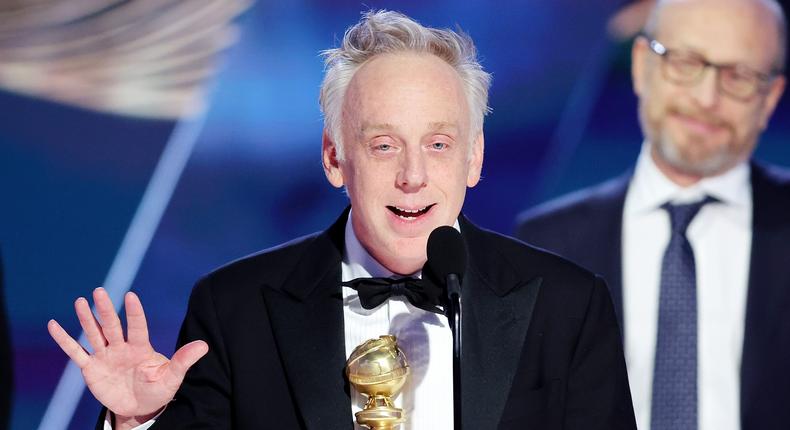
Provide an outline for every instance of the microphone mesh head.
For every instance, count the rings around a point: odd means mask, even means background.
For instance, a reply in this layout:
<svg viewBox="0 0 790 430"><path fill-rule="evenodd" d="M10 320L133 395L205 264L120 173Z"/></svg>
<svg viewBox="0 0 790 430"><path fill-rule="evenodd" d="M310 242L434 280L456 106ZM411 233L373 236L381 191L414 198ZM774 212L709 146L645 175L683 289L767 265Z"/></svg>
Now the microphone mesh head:
<svg viewBox="0 0 790 430"><path fill-rule="evenodd" d="M460 281L465 271L467 263L467 253L465 244L461 235L455 228L448 226L442 226L437 228L430 234L427 244L427 254L428 260L426 265L432 274L443 284L449 274L457 274Z"/></svg>

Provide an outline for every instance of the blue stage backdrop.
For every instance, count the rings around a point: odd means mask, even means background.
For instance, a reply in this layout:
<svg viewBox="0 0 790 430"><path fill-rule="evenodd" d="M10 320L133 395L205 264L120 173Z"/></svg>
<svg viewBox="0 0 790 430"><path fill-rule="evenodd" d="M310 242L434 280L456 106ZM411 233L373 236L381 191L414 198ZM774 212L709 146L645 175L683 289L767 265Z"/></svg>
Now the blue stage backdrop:
<svg viewBox="0 0 790 430"><path fill-rule="evenodd" d="M345 196L326 182L320 164L321 119L317 99L323 66L318 51L335 46L345 30L366 8L388 8L402 11L429 26L461 27L476 40L483 63L494 76L490 102L493 111L486 121L486 153L483 182L469 192L464 212L479 224L508 234L518 211L553 196L621 173L633 162L641 144L629 74L630 41L616 42L606 35L606 22L624 2L563 0L514 2L454 1L300 1L255 3L236 20L241 31L238 43L222 54L220 71L206 83L207 111L188 120L141 119L65 105L8 91L0 92L0 244L4 261L8 313L12 327L15 385L12 430L37 429L48 411L51 430L91 428L100 405L77 384L63 382L61 392L75 404L50 404L68 361L46 332L46 322L54 317L72 334L80 334L72 302L99 285L130 286L143 299L155 348L170 356L192 284L198 277L224 262L328 226L348 202ZM758 152L760 158L790 166L788 106L783 101Z"/></svg>

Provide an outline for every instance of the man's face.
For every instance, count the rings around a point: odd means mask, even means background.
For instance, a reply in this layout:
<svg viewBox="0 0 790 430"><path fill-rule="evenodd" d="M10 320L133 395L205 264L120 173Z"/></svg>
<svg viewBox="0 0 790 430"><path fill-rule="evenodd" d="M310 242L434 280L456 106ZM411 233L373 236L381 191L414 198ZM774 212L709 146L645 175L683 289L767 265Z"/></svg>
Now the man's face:
<svg viewBox="0 0 790 430"><path fill-rule="evenodd" d="M779 77L772 81L765 90L744 101L737 100L721 92L718 86L718 73L712 68L706 68L697 84L683 85L670 82L661 71L662 58L651 52L645 39L638 39L633 48L633 71L634 87L639 99L639 117L645 137L652 145L651 155L660 169L676 182L690 184L701 178L722 173L750 156L784 88L784 77ZM766 10L754 2L737 0L668 1L662 8L654 37L669 50L693 52L716 64L738 64L763 73L770 72L778 51L776 19Z"/></svg>
<svg viewBox="0 0 790 430"><path fill-rule="evenodd" d="M469 109L459 75L439 57L426 54L397 53L377 56L363 65L355 74L346 92L342 117L344 160L338 161L335 156L335 143L324 133L323 158L326 175L335 187L345 186L352 205L352 224L359 241L377 261L395 273L410 274L420 269L426 260L426 245L428 236L436 227L454 224L461 210L467 186L475 186L480 177L483 155L483 133L472 134Z"/></svg>

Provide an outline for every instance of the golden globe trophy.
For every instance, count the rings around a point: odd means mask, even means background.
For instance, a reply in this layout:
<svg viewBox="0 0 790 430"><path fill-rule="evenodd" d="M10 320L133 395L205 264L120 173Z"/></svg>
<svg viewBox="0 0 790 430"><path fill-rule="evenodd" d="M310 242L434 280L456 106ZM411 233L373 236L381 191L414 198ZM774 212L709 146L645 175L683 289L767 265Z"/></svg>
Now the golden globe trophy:
<svg viewBox="0 0 790 430"><path fill-rule="evenodd" d="M398 347L395 336L385 335L375 339L368 340L354 349L346 363L346 374L350 382L358 392L364 394L369 398L363 410L355 414L357 423L368 428L375 430L380 429L384 430L393 429L406 420L405 415L401 409L394 407L391 397L397 394L404 384L409 373L409 368L404 354Z"/></svg>

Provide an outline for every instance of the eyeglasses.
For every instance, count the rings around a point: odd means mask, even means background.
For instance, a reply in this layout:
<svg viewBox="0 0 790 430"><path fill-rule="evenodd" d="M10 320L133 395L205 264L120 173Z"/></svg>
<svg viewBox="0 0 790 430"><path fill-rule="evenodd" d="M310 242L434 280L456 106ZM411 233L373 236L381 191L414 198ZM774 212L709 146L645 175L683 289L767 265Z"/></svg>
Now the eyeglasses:
<svg viewBox="0 0 790 430"><path fill-rule="evenodd" d="M662 60L662 72L665 78L678 85L691 86L699 83L706 69L710 67L717 71L717 85L722 92L735 99L744 102L749 101L755 94L765 92L773 79L777 76L778 72L765 73L759 72L740 64L717 64L709 61L700 55L692 52L672 50L668 49L658 41L645 37L652 52L660 56Z"/></svg>

